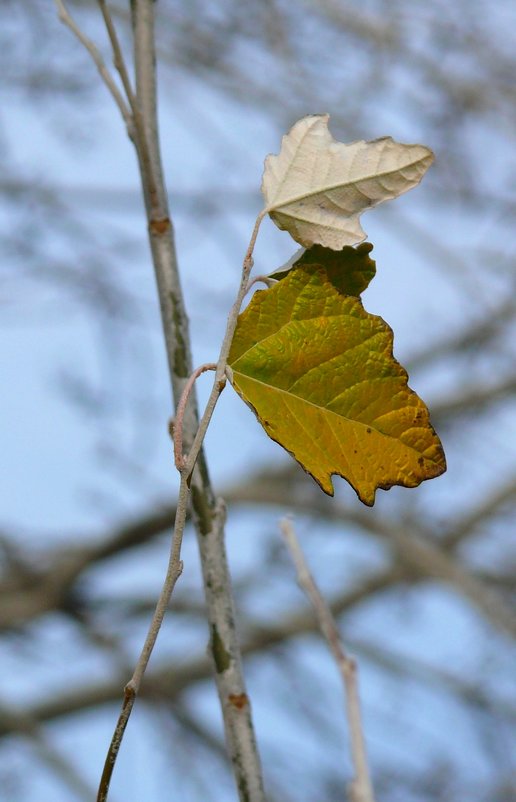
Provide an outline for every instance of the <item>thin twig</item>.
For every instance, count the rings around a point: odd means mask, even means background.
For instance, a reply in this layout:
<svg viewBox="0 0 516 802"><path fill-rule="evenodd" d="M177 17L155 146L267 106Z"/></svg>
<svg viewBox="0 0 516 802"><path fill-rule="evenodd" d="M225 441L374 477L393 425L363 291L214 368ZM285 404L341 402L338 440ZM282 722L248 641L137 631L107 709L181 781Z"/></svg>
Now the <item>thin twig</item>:
<svg viewBox="0 0 516 802"><path fill-rule="evenodd" d="M120 76L128 101L134 116L136 105L136 98L131 83L125 61L113 21L105 0L98 0L98 2L112 48L113 54L113 61L115 68Z"/></svg>
<svg viewBox="0 0 516 802"><path fill-rule="evenodd" d="M188 489L186 476L184 474L181 478L174 528L165 580L155 610L143 647L132 677L125 687L122 708L110 745L106 758L98 790L97 802L103 802L107 799L111 778L124 733L147 666L176 583L182 571L182 564L180 556L188 503Z"/></svg>
<svg viewBox="0 0 516 802"><path fill-rule="evenodd" d="M217 402L225 383L226 377L229 372L227 362L242 303L247 292L249 281L249 276L253 266L253 252L260 226L266 211L262 211L257 217L243 263L240 284L236 299L228 316L225 333L219 355L214 384L196 433L193 444L183 468L187 476L193 471L198 455Z"/></svg>
<svg viewBox="0 0 516 802"><path fill-rule="evenodd" d="M281 532L288 547L297 571L299 585L305 591L311 602L315 612L320 630L325 637L339 669L345 689L346 711L350 735L351 752L355 776L348 789L350 802L374 802L373 790L370 778L362 726L357 676L357 668L355 660L346 655L336 623L310 572L298 541L290 519L283 519L280 523Z"/></svg>
<svg viewBox="0 0 516 802"><path fill-rule="evenodd" d="M62 23L68 27L89 53L97 68L103 82L109 91L118 107L126 125L128 133L131 139L133 138L133 119L130 110L126 104L122 94L113 79L102 57L95 44L82 31L75 22L68 10L65 4L64 0L55 0L59 18Z"/></svg>
<svg viewBox="0 0 516 802"><path fill-rule="evenodd" d="M169 224L168 216L165 212L164 205L158 197L158 180L155 167L151 158L149 144L144 119L137 95L133 89L114 23L105 0L97 0L102 14L113 52L113 63L120 76L132 114L131 118L134 128L134 142L143 171L146 177L145 191L149 200L151 221L158 227Z"/></svg>
<svg viewBox="0 0 516 802"><path fill-rule="evenodd" d="M257 275L250 280L248 284L247 291L249 291L255 284L259 283L263 283L269 288L273 286L278 283L278 280L266 275Z"/></svg>
<svg viewBox="0 0 516 802"><path fill-rule="evenodd" d="M206 363L199 367L192 373L185 386L176 410L176 414L173 427L174 458L177 470L180 471L184 468L186 461L183 451L183 421L190 394L197 378L205 372L211 370L216 370L218 364L214 363Z"/></svg>

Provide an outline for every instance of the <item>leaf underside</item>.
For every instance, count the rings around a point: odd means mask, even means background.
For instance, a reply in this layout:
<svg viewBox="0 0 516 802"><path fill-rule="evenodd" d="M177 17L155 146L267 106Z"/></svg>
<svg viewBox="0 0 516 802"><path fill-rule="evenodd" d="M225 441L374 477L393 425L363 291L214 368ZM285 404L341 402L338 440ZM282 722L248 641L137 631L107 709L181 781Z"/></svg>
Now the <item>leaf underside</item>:
<svg viewBox="0 0 516 802"><path fill-rule="evenodd" d="M441 442L430 424L428 411L421 399L408 387L406 370L393 358L393 332L382 319L365 311L359 298L349 294L350 274L342 265L354 259L344 249L339 260L319 265L311 260L314 254L302 259L272 288L255 293L245 311L240 315L228 360L234 388L255 413L268 435L285 448L318 483L327 494L333 495L332 474L339 475L348 481L365 504L373 506L376 488L387 489L394 485L413 487L444 472L446 465ZM362 250L361 259L367 260L370 248Z"/></svg>
<svg viewBox="0 0 516 802"><path fill-rule="evenodd" d="M312 115L299 120L283 138L280 153L266 157L262 185L266 211L280 229L287 230L296 241L307 248L316 243L339 251L346 245L354 245L365 239L366 235L360 224L359 217L362 212L384 201L395 198L417 185L433 160L433 152L424 146L399 143L388 137L368 142L362 140L348 144L335 142L328 129L329 115Z"/></svg>

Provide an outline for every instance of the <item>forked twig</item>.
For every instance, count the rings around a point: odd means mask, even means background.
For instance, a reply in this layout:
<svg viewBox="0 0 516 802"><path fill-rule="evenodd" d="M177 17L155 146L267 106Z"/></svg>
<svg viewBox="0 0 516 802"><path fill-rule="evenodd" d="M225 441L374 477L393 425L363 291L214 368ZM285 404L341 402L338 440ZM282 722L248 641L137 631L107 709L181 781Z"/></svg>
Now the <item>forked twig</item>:
<svg viewBox="0 0 516 802"><path fill-rule="evenodd" d="M68 27L89 53L96 66L102 80L109 91L118 107L126 125L130 138L133 139L133 120L130 108L127 105L122 94L116 84L101 55L93 41L86 36L76 23L66 7L64 0L55 0L59 18L62 23Z"/></svg>
<svg viewBox="0 0 516 802"><path fill-rule="evenodd" d="M152 223L169 226L170 222L164 212L158 196L157 178L155 166L152 162L149 143L146 131L141 105L138 100L137 92L133 89L114 23L105 0L97 0L103 18L113 54L113 61L115 68L119 74L129 105L131 114L132 132L131 138L135 146L146 181L144 189L148 194L151 212Z"/></svg>
<svg viewBox="0 0 516 802"><path fill-rule="evenodd" d="M348 788L350 802L374 802L374 795L369 773L365 744L362 727L356 661L346 654L340 636L336 623L328 606L321 594L309 569L298 541L291 521L287 517L280 522L281 531L296 568L299 585L306 593L312 603L319 627L327 642L337 664L345 688L346 710L350 736L351 754L355 775Z"/></svg>

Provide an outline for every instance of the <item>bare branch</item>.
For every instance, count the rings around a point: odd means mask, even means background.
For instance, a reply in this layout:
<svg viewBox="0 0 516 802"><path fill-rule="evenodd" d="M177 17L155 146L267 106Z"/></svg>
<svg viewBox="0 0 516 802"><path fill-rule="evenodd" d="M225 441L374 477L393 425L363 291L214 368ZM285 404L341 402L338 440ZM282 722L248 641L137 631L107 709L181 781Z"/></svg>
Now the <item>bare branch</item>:
<svg viewBox="0 0 516 802"><path fill-rule="evenodd" d="M329 646L339 669L345 689L346 709L350 736L352 759L355 772L355 776L349 787L350 802L374 802L374 794L370 778L361 718L356 662L345 653L337 626L330 610L321 594L309 569L299 544L291 521L286 518L279 523L285 541L290 551L297 572L299 585L305 591L311 602L316 615L319 627Z"/></svg>
<svg viewBox="0 0 516 802"><path fill-rule="evenodd" d="M187 406L188 390L180 412L179 432L182 440L183 422L188 410L189 416L185 430L192 445L184 467L181 453L181 485L167 575L136 670L125 689L124 702L107 757L99 789L99 802L107 798L112 771L128 719L172 592L180 572L180 550L186 515L189 479L200 456L200 467L194 478L194 508L197 512L197 526L200 544L212 543L209 554L201 546L201 557L205 579L217 565L217 594L207 587L208 606L216 623L212 630L212 650L216 668L230 754L242 799L259 802L264 799L261 773L248 702L242 677L228 570L223 541L223 517L220 513L221 505L215 506L201 452L203 439L218 397L226 381L226 360L252 263L252 252L261 216L255 227L246 257L238 299L231 312L217 368L215 384L201 423L198 428L195 401ZM133 92L114 26L104 1L99 2L113 50L115 63L126 92L132 113L128 110L97 49L72 20L62 0L56 0L61 20L69 26L91 55L122 113L127 125L132 122L147 212L151 248L156 274L169 367L174 397L180 399L191 362L187 321L179 281L173 234L162 170L157 124L153 0L136 0L131 5L133 27L136 82L136 97ZM209 530L215 534L213 538L206 538L206 516L211 522ZM229 681L220 682L220 675L227 672ZM219 665L222 653L227 664ZM224 646L224 639L230 645L229 653Z"/></svg>
<svg viewBox="0 0 516 802"><path fill-rule="evenodd" d="M364 519L364 524L372 532L376 531L379 536L387 537L396 548L402 562L408 561L412 568L428 576L434 576L449 584L453 589L467 598L494 626L512 637L516 637L516 620L512 610L504 602L502 598L458 562L452 554L448 553L433 542L431 538L424 539L418 536L412 531L408 531L401 525L390 525L383 521Z"/></svg>
<svg viewBox="0 0 516 802"><path fill-rule="evenodd" d="M131 113L122 95L105 64L103 59L95 44L88 38L75 22L71 16L65 4L64 0L55 0L60 21L69 28L89 53L96 66L101 78L119 109L126 126L129 135L132 140L133 136L133 121Z"/></svg>
<svg viewBox="0 0 516 802"><path fill-rule="evenodd" d="M125 687L122 709L108 751L98 790L97 802L106 802L113 770L127 724L140 688L141 682L155 644L176 583L182 571L180 556L185 523L188 499L187 477L182 475L176 512L175 523L166 575L164 582L148 632L146 639L132 677Z"/></svg>
<svg viewBox="0 0 516 802"><path fill-rule="evenodd" d="M260 765L250 711L243 678L235 624L231 584L224 546L224 507L214 499L201 449L204 436L213 408L225 382L227 352L241 301L235 314L233 307L218 363L214 387L201 424L198 428L196 406L193 394L184 416L184 429L187 445L192 444L187 462L181 472L181 486L186 494L190 476L199 459L199 464L192 477L192 493L211 632L211 647L220 699L224 717L228 747L240 797L251 802L263 802L264 796ZM135 120L137 131L136 142L148 219L150 242L156 274L169 367L174 398L180 398L189 374L192 370L187 319L180 285L159 144L156 99L154 0L134 0L131 5L136 79L136 97ZM252 248L259 227L257 222L244 263L242 283L246 286L252 263ZM120 735L125 725L122 713L120 724ZM125 707L130 707L126 690Z"/></svg>
<svg viewBox="0 0 516 802"><path fill-rule="evenodd" d="M516 502L516 476L512 475L502 486L496 486L491 493L478 504L467 512L444 536L444 540L448 548L452 548L456 546L464 539L479 531L478 530L480 525L484 524L495 515L504 505Z"/></svg>
<svg viewBox="0 0 516 802"><path fill-rule="evenodd" d="M291 492L289 496L289 506L296 511L315 514L334 522L350 522L377 537L385 539L394 546L400 568L409 576L435 577L447 583L457 592L464 596L497 628L514 637L516 633L516 621L511 609L505 604L503 598L459 562L450 550L464 535L464 526L459 525L455 535L453 528L448 534L444 534L441 542L418 529L415 525L398 524L360 510L348 508L320 496L314 498L306 494L295 494ZM259 477L243 485L237 486L225 496L234 502L263 503L283 505L285 496L285 487L281 484L279 471L275 478L260 484ZM492 514L494 508L514 496L514 487L512 479L486 506L485 514ZM447 550L447 537L451 539Z"/></svg>

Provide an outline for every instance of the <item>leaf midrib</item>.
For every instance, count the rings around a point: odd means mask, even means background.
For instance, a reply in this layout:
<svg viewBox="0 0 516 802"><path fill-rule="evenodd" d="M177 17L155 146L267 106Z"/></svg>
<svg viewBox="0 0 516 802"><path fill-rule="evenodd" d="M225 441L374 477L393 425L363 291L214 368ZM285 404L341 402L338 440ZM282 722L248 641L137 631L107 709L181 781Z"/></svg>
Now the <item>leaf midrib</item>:
<svg viewBox="0 0 516 802"><path fill-rule="evenodd" d="M330 192L336 189L355 185L360 182L378 178L379 179L391 175L396 172L400 172L404 168L415 166L429 156L424 156L406 164L401 168L395 168L385 171L363 176L353 181L342 182L326 187L308 192L292 197L287 200L283 201L278 205L267 206L265 210L268 213L289 204L295 203L301 200L306 199L325 192ZM385 199L379 199L380 202Z"/></svg>
<svg viewBox="0 0 516 802"><path fill-rule="evenodd" d="M353 419L329 409L326 407L316 404L301 396L283 389L259 380L244 373L234 370L234 378L240 376L250 381L260 385L266 388L270 391L274 391L299 400L310 406L322 411L327 414L331 415L361 427L374 429L375 432L381 436L391 439L416 453L421 455L420 451L404 443L398 438L379 430L373 423L366 423Z"/></svg>

